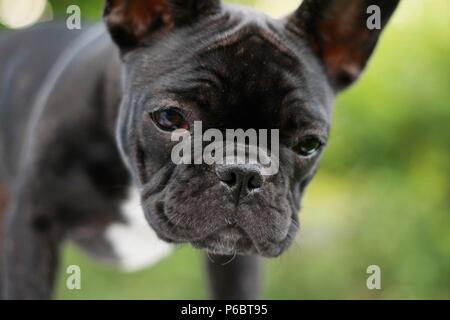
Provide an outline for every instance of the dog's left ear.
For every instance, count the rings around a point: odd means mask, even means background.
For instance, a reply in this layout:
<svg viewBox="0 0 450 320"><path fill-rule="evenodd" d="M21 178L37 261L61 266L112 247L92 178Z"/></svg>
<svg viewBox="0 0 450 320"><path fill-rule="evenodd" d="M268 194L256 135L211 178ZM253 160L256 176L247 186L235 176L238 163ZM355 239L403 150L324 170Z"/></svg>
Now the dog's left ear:
<svg viewBox="0 0 450 320"><path fill-rule="evenodd" d="M126 52L135 48L142 44L148 38L157 33L170 31L174 28L180 27L187 25L196 21L203 16L216 13L220 10L221 3L220 0L106 0L104 12L104 19L113 40L118 45L122 52Z"/></svg>
<svg viewBox="0 0 450 320"><path fill-rule="evenodd" d="M321 60L332 85L336 91L344 89L356 80L363 70L376 45L382 31L398 4L400 0L304 0L299 9L288 18L287 27L302 37Z"/></svg>

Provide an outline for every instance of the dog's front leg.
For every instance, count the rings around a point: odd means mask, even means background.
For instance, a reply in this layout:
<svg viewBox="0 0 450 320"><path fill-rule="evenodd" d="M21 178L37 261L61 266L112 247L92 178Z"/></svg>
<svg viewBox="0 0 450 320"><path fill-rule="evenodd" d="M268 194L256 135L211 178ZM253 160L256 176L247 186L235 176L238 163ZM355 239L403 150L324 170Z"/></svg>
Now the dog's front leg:
<svg viewBox="0 0 450 320"><path fill-rule="evenodd" d="M3 295L7 299L47 299L51 298L57 263L58 247L57 249L58 237L53 226L54 222L48 219L46 215L41 215L40 210L44 209L34 205L27 197L19 196L11 208L8 213L5 233L4 246Z"/></svg>
<svg viewBox="0 0 450 320"><path fill-rule="evenodd" d="M227 256L209 255L207 262L207 266L209 277L210 287L212 294L212 298L220 300L254 300L260 298L261 290L261 262L259 256L241 256L237 255L233 258L232 256Z"/></svg>

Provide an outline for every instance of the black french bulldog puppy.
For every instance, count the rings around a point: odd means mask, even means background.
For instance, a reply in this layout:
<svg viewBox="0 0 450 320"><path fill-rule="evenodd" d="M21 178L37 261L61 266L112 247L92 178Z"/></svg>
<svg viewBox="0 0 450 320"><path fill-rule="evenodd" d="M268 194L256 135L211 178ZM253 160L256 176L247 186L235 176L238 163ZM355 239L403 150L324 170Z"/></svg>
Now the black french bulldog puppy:
<svg viewBox="0 0 450 320"><path fill-rule="evenodd" d="M2 229L2 285L4 297L11 299L46 299L51 297L61 244L70 239L96 257L132 269L151 263L170 252L170 243L188 243L207 250L215 262L207 261L214 298L250 299L259 297L259 256L276 257L283 253L293 241L299 225L297 215L304 190L314 175L329 132L334 97L359 77L398 2L394 0L305 0L296 12L278 21L248 8L222 4L219 0L111 0L106 2L104 14L107 30L99 24L77 32L68 31L63 26L52 24L14 33L0 34L0 216L5 216ZM244 165L227 167L219 173L215 165L176 165L171 160L171 133L178 128L192 130L194 121L202 121L204 129L280 129L278 174L266 177ZM381 8L381 29L370 30L366 24L370 4Z"/></svg>

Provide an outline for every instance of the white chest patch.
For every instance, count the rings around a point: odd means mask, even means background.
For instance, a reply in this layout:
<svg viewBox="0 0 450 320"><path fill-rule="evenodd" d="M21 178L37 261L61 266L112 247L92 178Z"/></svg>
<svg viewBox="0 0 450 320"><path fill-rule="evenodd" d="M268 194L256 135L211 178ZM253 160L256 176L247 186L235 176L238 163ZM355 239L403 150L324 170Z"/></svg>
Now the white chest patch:
<svg viewBox="0 0 450 320"><path fill-rule="evenodd" d="M129 272L137 271L146 267L153 265L170 254L174 246L159 239L156 234L146 221L141 205L139 193L136 188L130 188L128 199L121 207L122 214L126 223L117 223L113 224L106 229L105 237L113 248L115 254L118 258L118 266L123 270Z"/></svg>

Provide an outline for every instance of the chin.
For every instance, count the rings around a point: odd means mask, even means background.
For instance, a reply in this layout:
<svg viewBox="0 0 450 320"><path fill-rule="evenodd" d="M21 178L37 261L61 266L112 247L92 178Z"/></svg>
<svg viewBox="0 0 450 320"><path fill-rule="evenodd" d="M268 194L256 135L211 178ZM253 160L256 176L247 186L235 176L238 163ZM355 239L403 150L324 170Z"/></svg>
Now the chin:
<svg viewBox="0 0 450 320"><path fill-rule="evenodd" d="M238 254L243 255L256 254L257 250L251 239L241 227L226 227L217 231L201 240L193 241L191 243L194 248L205 249L208 253L220 255L233 255Z"/></svg>

